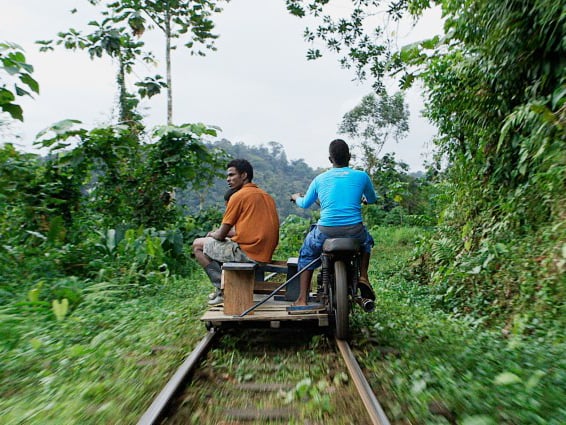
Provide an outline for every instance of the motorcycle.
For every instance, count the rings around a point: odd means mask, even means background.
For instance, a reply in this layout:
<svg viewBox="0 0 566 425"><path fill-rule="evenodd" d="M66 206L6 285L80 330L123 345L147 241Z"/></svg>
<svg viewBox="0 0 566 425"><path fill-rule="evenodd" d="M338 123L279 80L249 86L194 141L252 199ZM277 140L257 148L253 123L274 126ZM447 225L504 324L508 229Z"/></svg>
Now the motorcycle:
<svg viewBox="0 0 566 425"><path fill-rule="evenodd" d="M351 238L331 238L324 241L321 259L321 270L317 279L317 298L325 306L329 316L334 317L336 337L340 339L348 339L350 335L349 317L355 302L366 312L372 312L375 308L375 301L369 298L363 298L359 290L360 285L359 276L361 253L361 244L359 240Z"/></svg>

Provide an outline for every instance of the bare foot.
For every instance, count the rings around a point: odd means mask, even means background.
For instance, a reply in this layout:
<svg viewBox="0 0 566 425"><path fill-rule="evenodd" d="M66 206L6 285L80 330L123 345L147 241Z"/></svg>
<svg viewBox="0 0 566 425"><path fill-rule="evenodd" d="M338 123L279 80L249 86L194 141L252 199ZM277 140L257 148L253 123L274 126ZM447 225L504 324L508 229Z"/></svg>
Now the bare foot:
<svg viewBox="0 0 566 425"><path fill-rule="evenodd" d="M292 306L306 306L307 304L307 302L303 300L299 299L296 300L296 301L292 303Z"/></svg>

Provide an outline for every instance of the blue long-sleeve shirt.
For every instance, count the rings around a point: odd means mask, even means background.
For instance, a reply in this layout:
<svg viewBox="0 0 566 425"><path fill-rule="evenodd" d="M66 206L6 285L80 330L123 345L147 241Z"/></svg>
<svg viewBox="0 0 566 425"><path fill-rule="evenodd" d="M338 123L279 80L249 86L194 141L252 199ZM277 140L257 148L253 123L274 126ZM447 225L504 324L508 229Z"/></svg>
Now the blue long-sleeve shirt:
<svg viewBox="0 0 566 425"><path fill-rule="evenodd" d="M295 203L302 208L309 208L318 198L320 202L321 214L318 225L331 227L352 225L362 222L361 207L362 196L370 203L375 203L377 199L373 185L367 173L347 167L333 168L317 176L311 183L304 197L299 197Z"/></svg>

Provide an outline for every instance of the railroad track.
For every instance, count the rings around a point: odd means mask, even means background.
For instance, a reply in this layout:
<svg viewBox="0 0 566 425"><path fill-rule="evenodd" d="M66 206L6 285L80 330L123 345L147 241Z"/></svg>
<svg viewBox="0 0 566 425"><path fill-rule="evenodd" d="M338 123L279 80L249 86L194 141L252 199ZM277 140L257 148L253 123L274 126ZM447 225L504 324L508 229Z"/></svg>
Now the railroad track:
<svg viewBox="0 0 566 425"><path fill-rule="evenodd" d="M389 422L353 354L348 342L305 332L283 333L273 331L249 333L222 336L213 328L207 333L158 395L139 421L138 425L197 423L305 423L346 424L351 423L388 425ZM305 378L305 374L314 378Z"/></svg>

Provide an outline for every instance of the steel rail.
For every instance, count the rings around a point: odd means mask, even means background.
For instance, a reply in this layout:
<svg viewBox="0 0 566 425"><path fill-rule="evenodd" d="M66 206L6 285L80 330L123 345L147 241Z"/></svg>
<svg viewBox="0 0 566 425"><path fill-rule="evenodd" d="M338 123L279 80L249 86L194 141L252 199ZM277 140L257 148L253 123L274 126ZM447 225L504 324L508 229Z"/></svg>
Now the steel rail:
<svg viewBox="0 0 566 425"><path fill-rule="evenodd" d="M375 425L390 425L390 423L364 375L350 348L349 344L346 341L336 338L336 343L344 359L349 372L360 395L372 422Z"/></svg>
<svg viewBox="0 0 566 425"><path fill-rule="evenodd" d="M179 389L186 381L189 374L194 370L202 356L209 350L216 335L216 331L212 328L190 354L154 400L148 409L139 420L138 425L152 425L157 424L165 412L166 408Z"/></svg>

